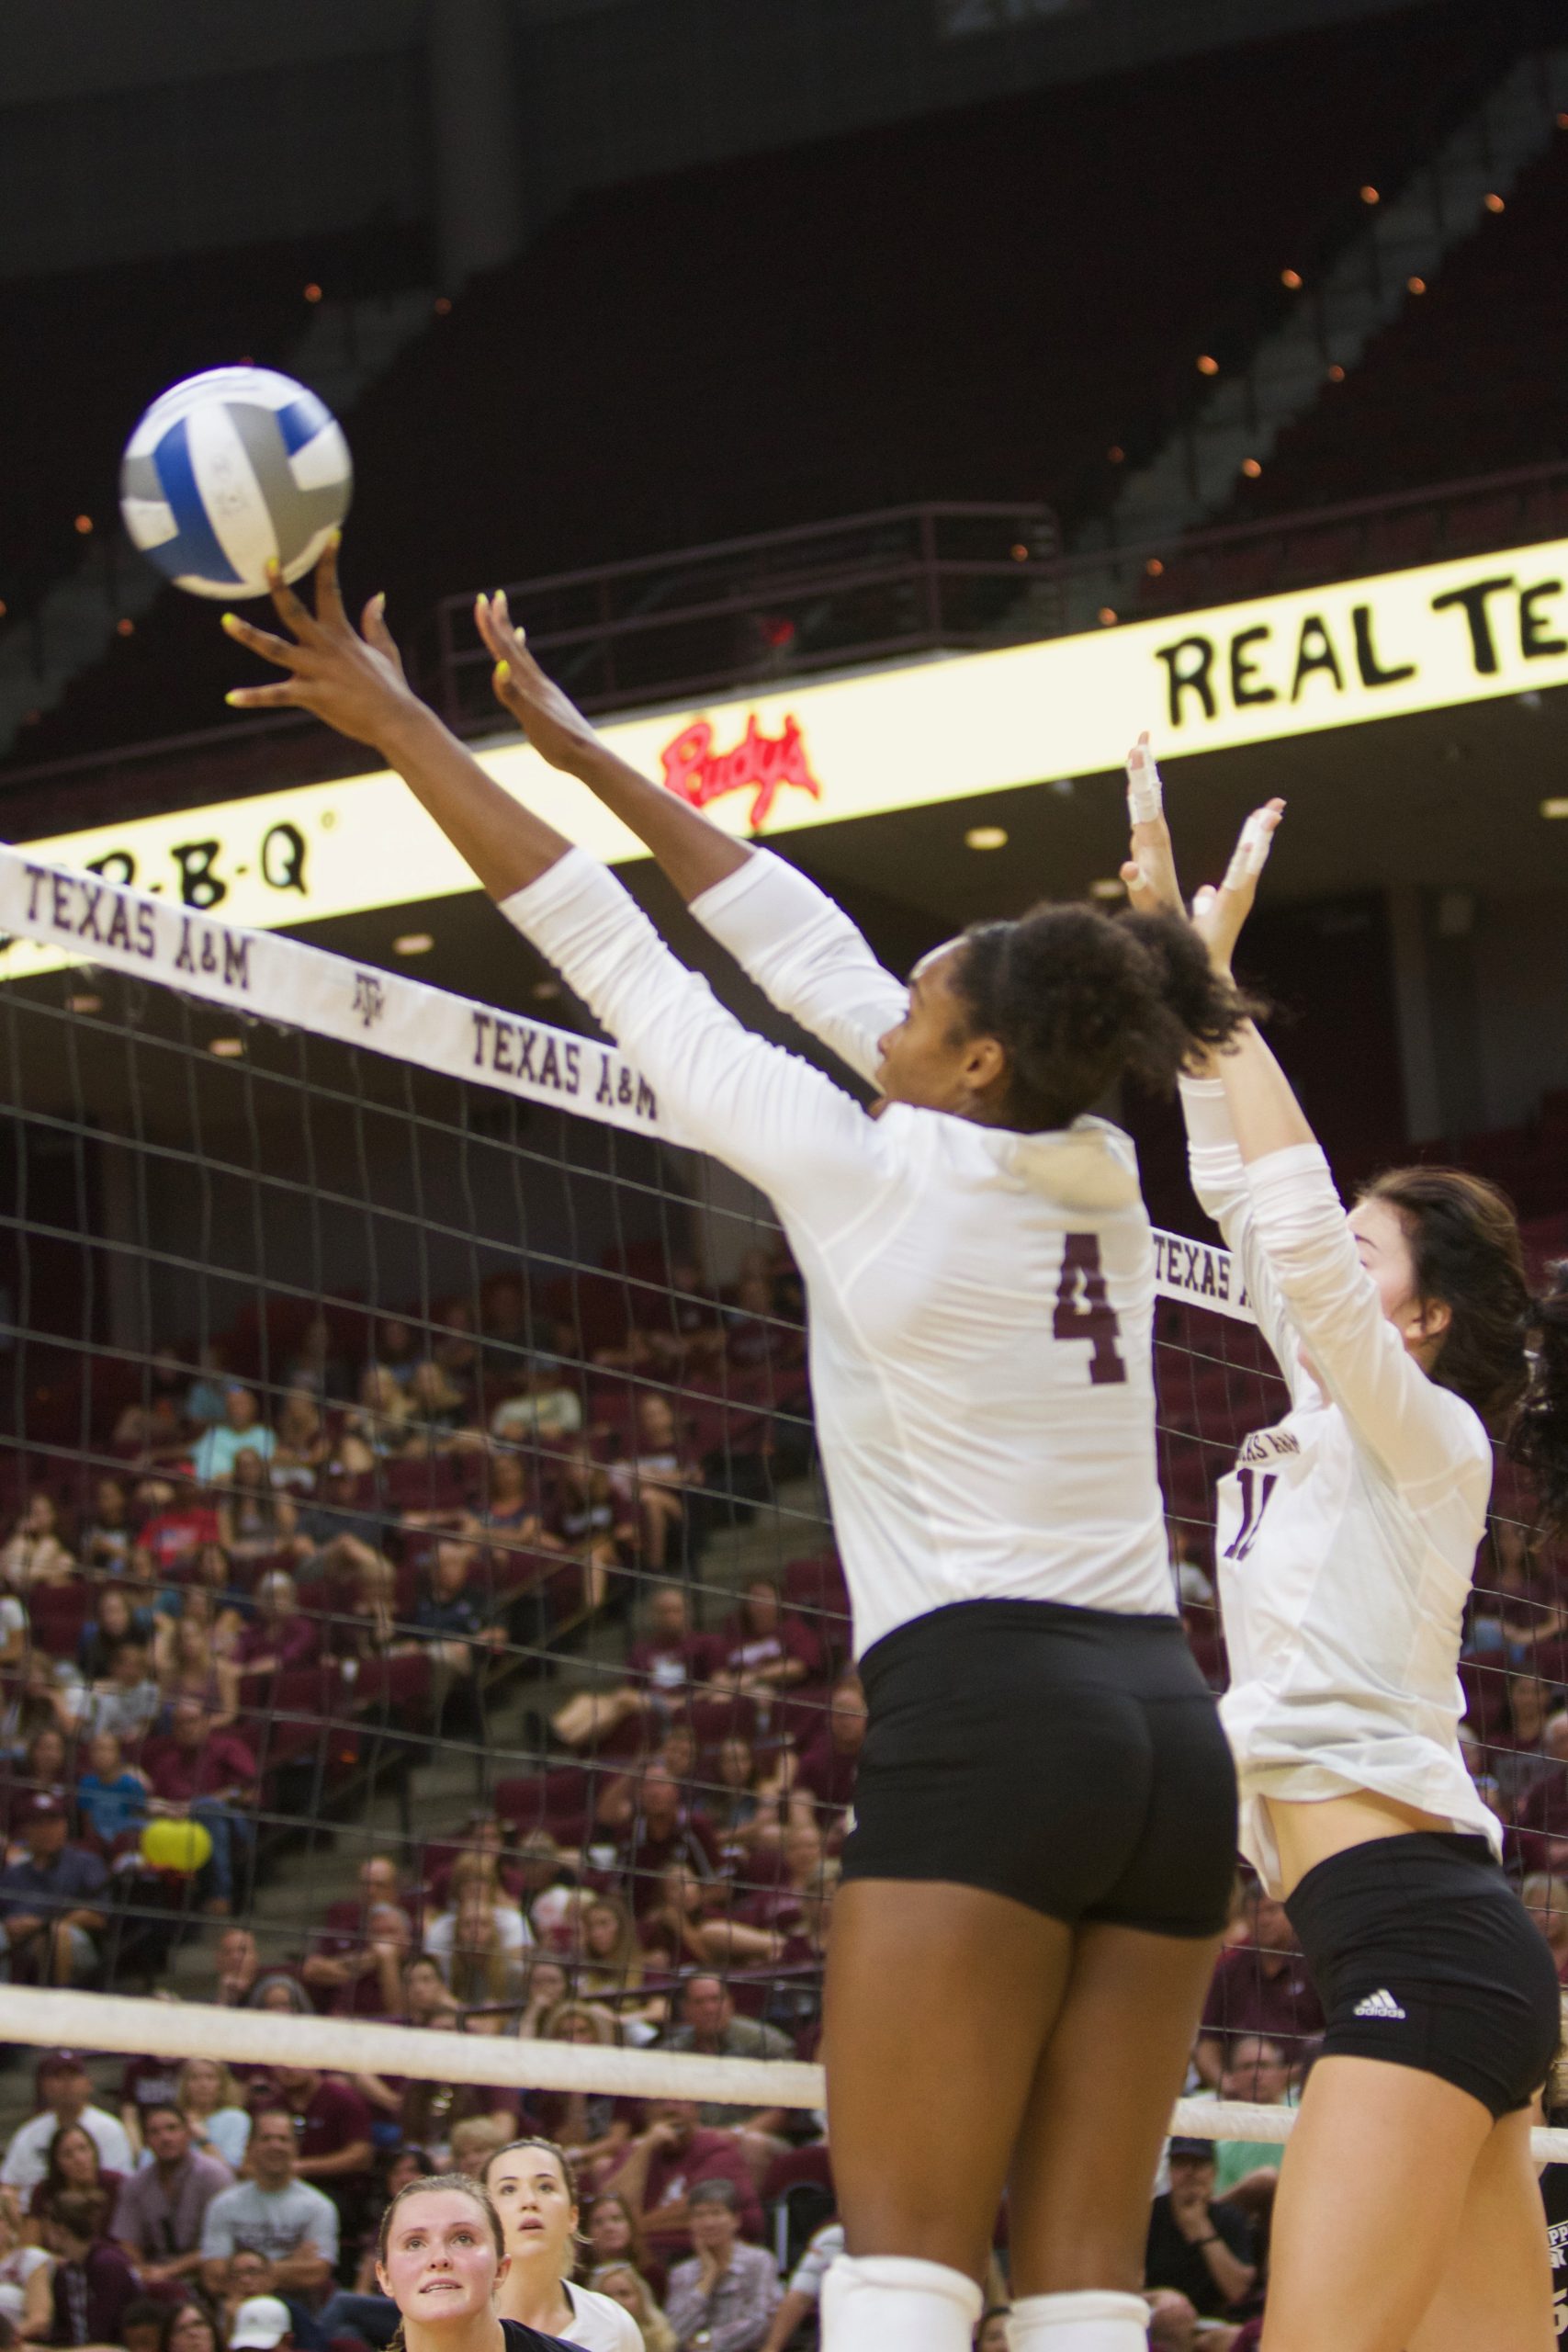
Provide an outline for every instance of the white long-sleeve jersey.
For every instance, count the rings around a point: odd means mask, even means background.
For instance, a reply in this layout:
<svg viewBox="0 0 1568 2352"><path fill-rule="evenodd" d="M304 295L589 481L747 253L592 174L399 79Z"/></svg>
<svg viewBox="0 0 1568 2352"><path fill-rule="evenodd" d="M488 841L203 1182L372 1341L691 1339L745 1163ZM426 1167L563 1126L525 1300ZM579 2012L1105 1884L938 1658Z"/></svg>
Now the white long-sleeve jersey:
<svg viewBox="0 0 1568 2352"><path fill-rule="evenodd" d="M989 1598L1040 1599L1134 1613L1175 1613L1155 1453L1152 1360L1153 1248L1130 1140L1106 1123L1084 1117L1064 1131L1027 1136L903 1105L874 1118L826 1075L743 1027L670 951L613 875L574 850L502 909L558 967L654 1087L679 1140L709 1152L753 1181L774 1203L807 1285L815 1419L852 1603L857 1655L900 1624L948 1603ZM693 904L693 910L776 1001L867 1077L876 1069L878 1035L903 1016L908 999L844 915L807 879L763 852Z"/></svg>
<svg viewBox="0 0 1568 2352"><path fill-rule="evenodd" d="M1463 1617L1489 1498L1493 1463L1488 1435L1472 1407L1428 1378L1406 1351L1363 1266L1322 1151L1313 1144L1243 1163L1220 1081L1182 1081L1194 1192L1240 1261L1252 1308L1292 1393L1292 1409L1277 1426L1250 1435L1217 1493L1216 1555L1232 1682L1221 1706L1241 1781L1243 1849L1272 1894L1280 1892L1279 1860L1263 1797L1305 1803L1365 1789L1483 1834L1500 1854L1501 1828L1473 1786L1456 1737L1465 1702L1457 1671Z"/></svg>

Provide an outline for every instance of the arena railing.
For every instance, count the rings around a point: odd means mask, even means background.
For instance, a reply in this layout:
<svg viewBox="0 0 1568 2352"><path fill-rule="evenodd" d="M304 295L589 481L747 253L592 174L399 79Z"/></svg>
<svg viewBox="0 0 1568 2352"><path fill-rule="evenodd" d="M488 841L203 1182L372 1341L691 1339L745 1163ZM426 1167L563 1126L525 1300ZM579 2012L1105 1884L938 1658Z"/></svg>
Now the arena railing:
<svg viewBox="0 0 1568 2352"><path fill-rule="evenodd" d="M1186 611L1335 579L1378 575L1429 561L1562 536L1568 528L1568 459L1189 533L1118 541L1109 520L1106 545L1064 552L1051 511L1030 503L917 506L507 584L536 652L592 714L777 684L828 671L947 650L1043 640L1090 627ZM221 725L57 761L6 765L1 781L12 834L55 833L98 819L111 789L121 812L186 803L197 763L203 801L355 772L364 765L358 747L325 741L316 722L292 714ZM472 590L449 597L410 631L406 650L415 681L461 732L478 737L498 727L484 657L471 642Z"/></svg>

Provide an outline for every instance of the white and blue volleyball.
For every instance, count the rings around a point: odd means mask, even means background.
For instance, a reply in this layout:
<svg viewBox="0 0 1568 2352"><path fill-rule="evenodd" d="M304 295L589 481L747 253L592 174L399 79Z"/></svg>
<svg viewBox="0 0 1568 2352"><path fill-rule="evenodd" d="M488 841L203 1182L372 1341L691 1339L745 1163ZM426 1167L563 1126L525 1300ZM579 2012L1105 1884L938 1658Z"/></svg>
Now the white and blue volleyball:
<svg viewBox="0 0 1568 2352"><path fill-rule="evenodd" d="M343 431L324 403L310 390L277 371L248 366L212 369L172 386L145 412L126 447L120 478L121 511L130 537L178 587L196 594L227 602L267 593L267 563L276 561L288 582L310 569L347 512L352 492L352 463Z"/></svg>

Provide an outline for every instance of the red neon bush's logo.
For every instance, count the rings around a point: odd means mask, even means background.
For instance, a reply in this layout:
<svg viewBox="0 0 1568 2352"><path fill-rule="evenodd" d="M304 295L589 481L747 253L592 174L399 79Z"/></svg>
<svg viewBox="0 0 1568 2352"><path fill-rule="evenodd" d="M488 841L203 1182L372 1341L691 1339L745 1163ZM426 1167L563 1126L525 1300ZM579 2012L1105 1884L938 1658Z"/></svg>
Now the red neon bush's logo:
<svg viewBox="0 0 1568 2352"><path fill-rule="evenodd" d="M755 794L749 820L751 831L759 831L769 820L780 787L788 784L819 800L822 790L810 767L801 730L794 717L786 715L780 735L771 738L760 733L755 714L750 714L740 743L727 753L713 751L714 730L708 720L696 720L682 730L660 753L665 786L699 809L731 793L749 790Z"/></svg>

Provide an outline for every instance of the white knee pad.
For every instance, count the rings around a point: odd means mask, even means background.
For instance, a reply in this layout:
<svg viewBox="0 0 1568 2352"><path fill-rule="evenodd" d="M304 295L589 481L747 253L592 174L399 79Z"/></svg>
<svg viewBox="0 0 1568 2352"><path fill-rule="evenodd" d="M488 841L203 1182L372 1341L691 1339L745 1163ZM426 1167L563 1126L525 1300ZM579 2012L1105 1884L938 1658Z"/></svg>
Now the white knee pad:
<svg viewBox="0 0 1568 2352"><path fill-rule="evenodd" d="M1141 2296L1107 2290L1091 2290L1026 2298L1014 2301L1008 2324L1010 2352L1146 2352L1149 2307Z"/></svg>
<svg viewBox="0 0 1568 2352"><path fill-rule="evenodd" d="M822 2352L970 2352L971 2339L985 2302L979 2287L965 2275L945 2266L910 2257L840 2256L826 2273L820 2300Z"/></svg>

